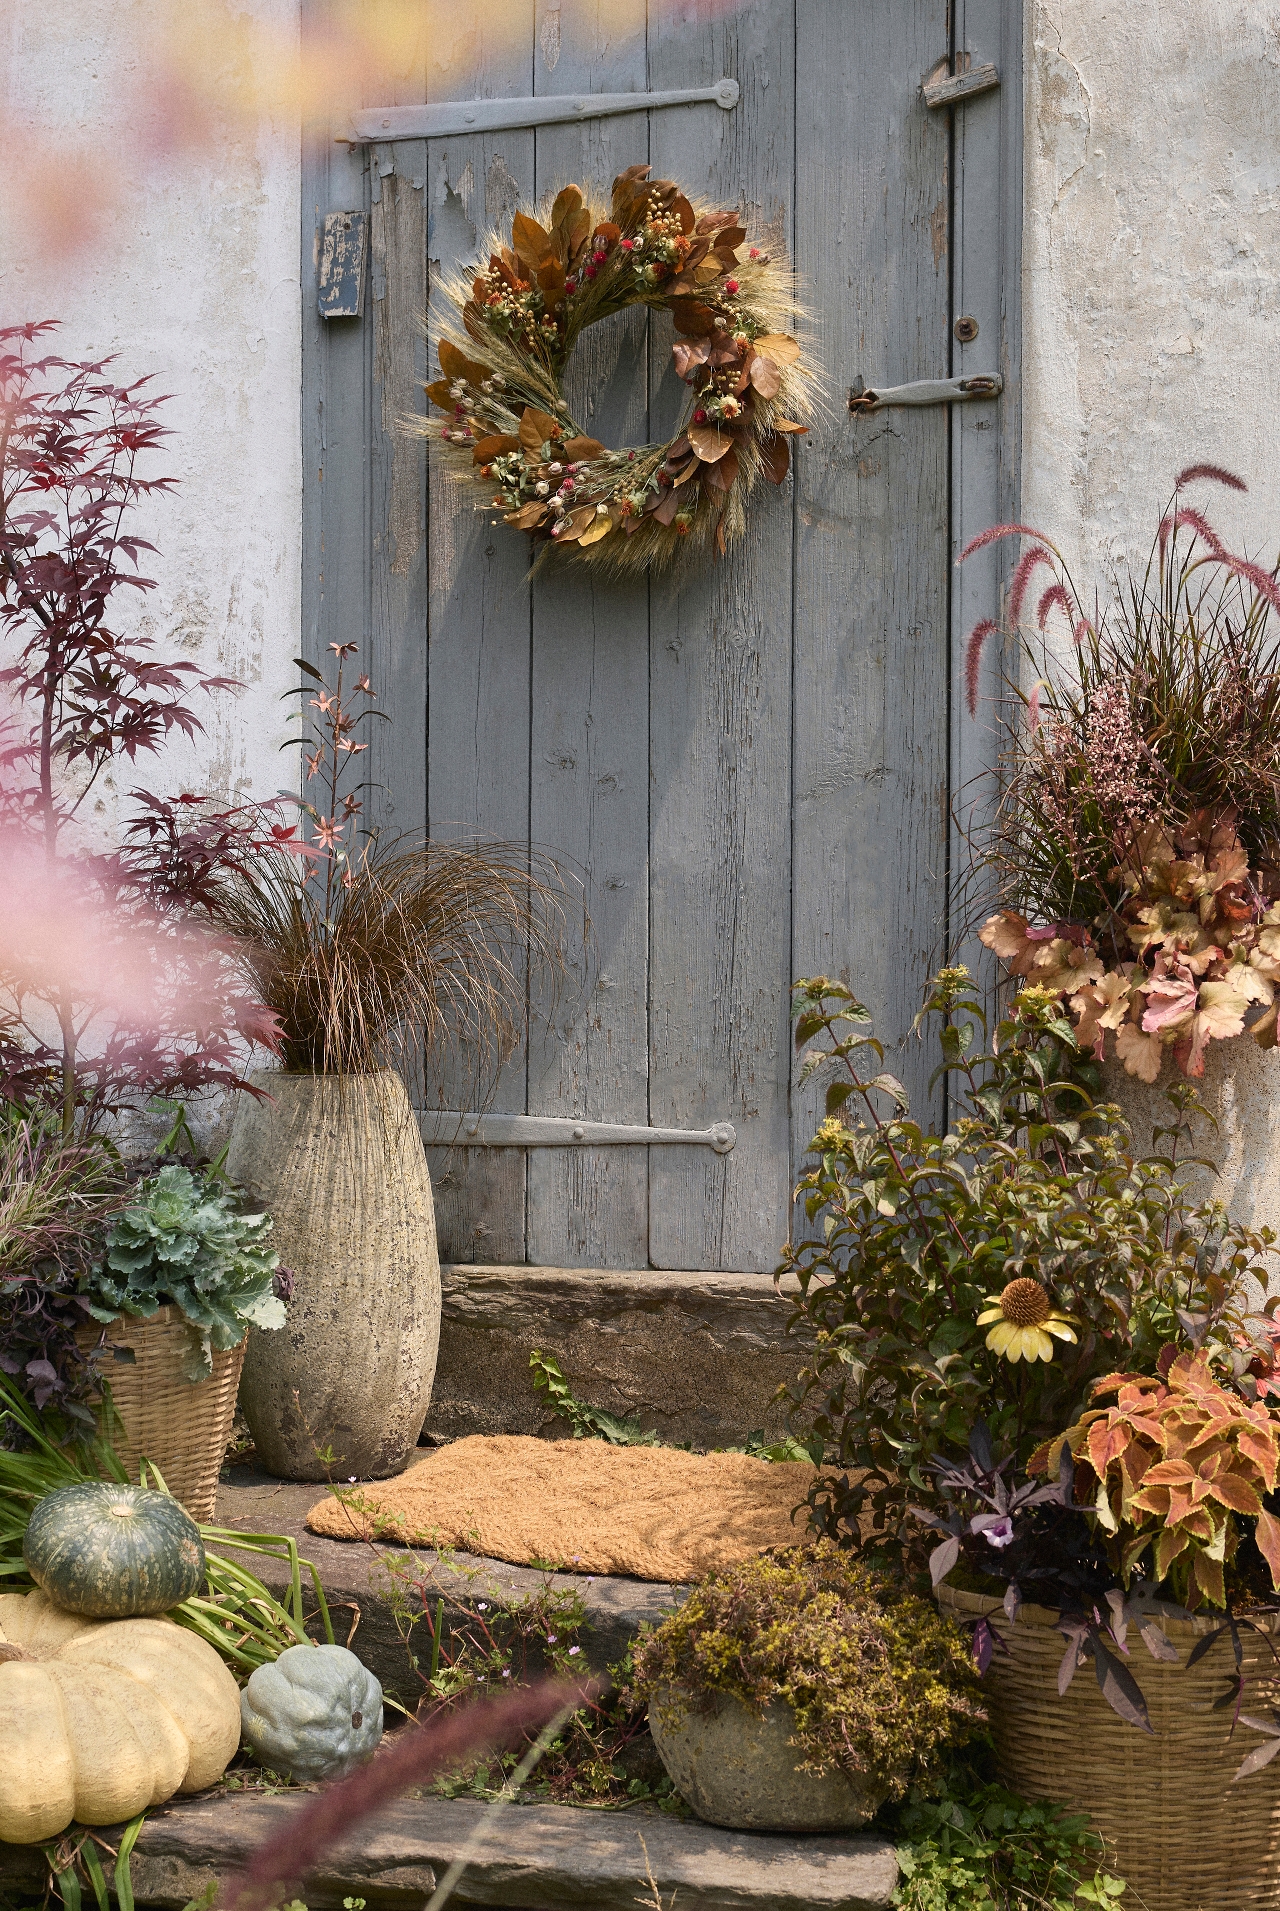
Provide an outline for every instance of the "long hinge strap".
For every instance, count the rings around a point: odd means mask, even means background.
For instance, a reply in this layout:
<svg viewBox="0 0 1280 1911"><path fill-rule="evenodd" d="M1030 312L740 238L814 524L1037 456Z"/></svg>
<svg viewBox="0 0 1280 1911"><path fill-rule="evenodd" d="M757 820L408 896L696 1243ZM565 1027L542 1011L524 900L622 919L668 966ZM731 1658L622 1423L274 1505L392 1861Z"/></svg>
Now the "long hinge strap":
<svg viewBox="0 0 1280 1911"><path fill-rule="evenodd" d="M741 93L737 81L724 77L710 88L629 93L490 99L361 109L351 115L351 134L338 136L355 144L523 129L548 124L572 122L665 107L711 102L728 111L737 105Z"/></svg>
<svg viewBox="0 0 1280 1911"><path fill-rule="evenodd" d="M849 392L848 409L855 414L868 413L892 406L917 407L995 398L1003 391L1003 378L998 374L931 380L922 380L891 388L868 388L859 377Z"/></svg>
<svg viewBox="0 0 1280 1911"><path fill-rule="evenodd" d="M538 1147L684 1145L712 1147L717 1153L729 1153L736 1143L736 1130L725 1120L702 1131L596 1122L558 1117L427 1110L416 1111L423 1140L428 1145L475 1147Z"/></svg>

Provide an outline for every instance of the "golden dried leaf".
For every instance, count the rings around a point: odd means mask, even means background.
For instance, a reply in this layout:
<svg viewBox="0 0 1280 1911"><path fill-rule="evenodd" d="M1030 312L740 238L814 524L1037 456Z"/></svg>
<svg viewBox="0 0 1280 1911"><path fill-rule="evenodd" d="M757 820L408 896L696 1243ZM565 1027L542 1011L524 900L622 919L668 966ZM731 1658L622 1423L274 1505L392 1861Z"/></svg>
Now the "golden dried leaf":
<svg viewBox="0 0 1280 1911"><path fill-rule="evenodd" d="M626 169L616 177L613 183L613 190L615 194L622 185L647 179L651 171L651 165L643 163L638 163Z"/></svg>
<svg viewBox="0 0 1280 1911"><path fill-rule="evenodd" d="M588 246L591 232L591 220L589 211L584 207L572 217L566 229L568 241L568 255L571 262L576 260Z"/></svg>
<svg viewBox="0 0 1280 1911"><path fill-rule="evenodd" d="M669 527L677 513L689 500L689 494L686 487L673 484L653 510L652 515L656 522Z"/></svg>
<svg viewBox="0 0 1280 1911"><path fill-rule="evenodd" d="M755 350L771 358L779 366L786 367L796 362L800 355L800 347L797 340L789 335L766 335L755 339Z"/></svg>
<svg viewBox="0 0 1280 1911"><path fill-rule="evenodd" d="M473 460L478 464L483 464L500 455L519 449L520 441L516 436L504 434L488 436L478 441L473 448Z"/></svg>
<svg viewBox="0 0 1280 1911"><path fill-rule="evenodd" d="M807 434L809 427L784 417L773 417L770 422L773 430L790 434Z"/></svg>
<svg viewBox="0 0 1280 1911"><path fill-rule="evenodd" d="M482 381L490 375L488 366L470 359L447 339L441 339L437 348L439 363L446 378L451 381L462 379L478 388Z"/></svg>
<svg viewBox="0 0 1280 1911"><path fill-rule="evenodd" d="M595 235L611 243L617 242L622 236L620 228L614 223L606 220L599 223L595 228Z"/></svg>
<svg viewBox="0 0 1280 1911"><path fill-rule="evenodd" d="M711 346L704 340L677 339L673 344L672 353L677 373L682 379L687 379L690 373L707 362Z"/></svg>
<svg viewBox="0 0 1280 1911"><path fill-rule="evenodd" d="M670 305L675 331L687 337L708 337L715 331L715 315L709 307L697 300L678 298L672 300Z"/></svg>
<svg viewBox="0 0 1280 1911"><path fill-rule="evenodd" d="M695 215L688 199L681 193L677 192L672 209L680 218L682 235L688 235L694 230L695 222Z"/></svg>
<svg viewBox="0 0 1280 1911"><path fill-rule="evenodd" d="M521 530L531 530L537 527L547 515L547 507L539 502L530 502L516 511L505 516L504 521Z"/></svg>
<svg viewBox="0 0 1280 1911"><path fill-rule="evenodd" d="M694 273L695 282L699 285L707 285L713 282L722 275L724 268L723 263L715 254L711 254L696 267Z"/></svg>
<svg viewBox="0 0 1280 1911"><path fill-rule="evenodd" d="M580 534L578 540L580 547L585 548L598 542L610 533L614 527L612 521L608 516L602 517L597 515L593 524Z"/></svg>
<svg viewBox="0 0 1280 1911"><path fill-rule="evenodd" d="M552 304L557 303L564 289L565 279L565 265L558 256L552 256L540 265L537 272L537 278L540 289L549 297Z"/></svg>
<svg viewBox="0 0 1280 1911"><path fill-rule="evenodd" d="M563 527L556 541L560 543L578 541L583 532L596 522L595 506L579 507L566 515L563 521Z"/></svg>
<svg viewBox="0 0 1280 1911"><path fill-rule="evenodd" d="M727 210L705 214L698 221L695 229L699 235L713 234L722 228L736 224L738 216L735 210Z"/></svg>
<svg viewBox="0 0 1280 1911"><path fill-rule="evenodd" d="M717 523L715 539L718 554L722 556L726 553L727 540L725 519L722 513Z"/></svg>
<svg viewBox="0 0 1280 1911"><path fill-rule="evenodd" d="M591 460L600 456L604 450L603 444L593 438L583 435L578 435L566 441L563 446L563 452L568 459L575 462Z"/></svg>
<svg viewBox="0 0 1280 1911"><path fill-rule="evenodd" d="M784 435L771 433L760 440L759 450L765 475L775 484L781 484L788 472L790 460L789 443Z"/></svg>
<svg viewBox="0 0 1280 1911"><path fill-rule="evenodd" d="M690 426L688 436L701 462L710 465L724 459L733 447L733 438L729 433L720 431L714 424Z"/></svg>
<svg viewBox="0 0 1280 1911"><path fill-rule="evenodd" d="M764 399L771 399L777 395L781 387L781 372L776 362L770 356L757 353L747 370L752 385Z"/></svg>
<svg viewBox="0 0 1280 1911"><path fill-rule="evenodd" d="M443 410L453 410L455 402L452 397L450 382L446 379L441 379L433 382L425 387L426 393L431 402Z"/></svg>
<svg viewBox="0 0 1280 1911"><path fill-rule="evenodd" d="M481 343L487 342L481 310L474 302L468 302L463 309L463 324L468 334Z"/></svg>
<svg viewBox="0 0 1280 1911"><path fill-rule="evenodd" d="M716 462L705 467L702 476L702 482L712 490L728 491L738 476L739 464L737 449L731 444L724 455Z"/></svg>
<svg viewBox="0 0 1280 1911"><path fill-rule="evenodd" d="M534 407L527 407L522 414L519 429L519 439L522 447L540 454L543 443L550 440L554 431L558 429L555 419L548 414Z"/></svg>
<svg viewBox="0 0 1280 1911"><path fill-rule="evenodd" d="M520 261L534 271L552 253L552 243L550 235L537 221L525 213L517 212L513 220L512 234L515 251Z"/></svg>
<svg viewBox="0 0 1280 1911"><path fill-rule="evenodd" d="M551 224L553 228L566 226L571 216L583 207L583 193L575 183L564 187L558 194L553 204L551 215Z"/></svg>
<svg viewBox="0 0 1280 1911"><path fill-rule="evenodd" d="M723 255L730 255L746 240L746 230L740 225L735 223L717 232L714 242L715 250Z"/></svg>

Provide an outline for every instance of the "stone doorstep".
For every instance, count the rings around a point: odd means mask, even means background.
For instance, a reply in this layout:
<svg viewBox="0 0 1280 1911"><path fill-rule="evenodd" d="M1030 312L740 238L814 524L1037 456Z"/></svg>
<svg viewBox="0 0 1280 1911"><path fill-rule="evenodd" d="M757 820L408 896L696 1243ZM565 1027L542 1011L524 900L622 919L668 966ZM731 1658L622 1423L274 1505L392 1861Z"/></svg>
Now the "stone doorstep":
<svg viewBox="0 0 1280 1911"><path fill-rule="evenodd" d="M342 1644L358 1612L358 1625L351 1644L392 1697L411 1707L422 1690L396 1622L396 1582L383 1557L408 1561L411 1573L431 1578L433 1596L444 1596L447 1615L459 1620L482 1599L496 1605L537 1591L549 1581L555 1589L579 1590L589 1613L583 1648L590 1664L598 1672L620 1659L642 1622L657 1623L681 1596L679 1588L640 1580L546 1573L460 1553L444 1566L433 1551L329 1539L306 1530L306 1513L326 1493L323 1484L280 1481L252 1467L240 1467L220 1486L213 1524L246 1532L278 1533L294 1539L302 1556L315 1564L331 1608L335 1637ZM286 1561L228 1549L227 1557L243 1563L277 1593L290 1583ZM310 1578L304 1573L304 1600L309 1596Z"/></svg>
<svg viewBox="0 0 1280 1911"><path fill-rule="evenodd" d="M689 1441L700 1447L740 1443L757 1428L776 1434L786 1429L773 1395L805 1364L807 1339L786 1332L797 1287L793 1280L778 1295L771 1274L546 1268L525 1266L445 1265L442 1269L442 1320L439 1359L425 1432L438 1441L476 1433L547 1434L566 1430L533 1387L528 1358L534 1347L554 1356L574 1391L588 1404L625 1417L634 1414L670 1442Z"/></svg>
<svg viewBox="0 0 1280 1911"><path fill-rule="evenodd" d="M646 1882L646 1855L665 1910L675 1896L674 1911L887 1911L899 1876L894 1848L879 1836L801 1836L727 1831L639 1807L618 1814L545 1805L508 1806L476 1838L487 1808L471 1801L402 1798L325 1855L299 1892L309 1911L339 1911L345 1896L364 1897L370 1911L420 1911L450 1863L467 1853L469 1860L452 1900L460 1906L495 1906L530 1911L632 1911L652 1903ZM174 1911L237 1867L251 1849L308 1802L306 1796L233 1794L184 1800L149 1814L134 1851L131 1872L137 1902ZM38 1892L44 1887L44 1860L38 1848L4 1846L0 1848L0 1886Z"/></svg>

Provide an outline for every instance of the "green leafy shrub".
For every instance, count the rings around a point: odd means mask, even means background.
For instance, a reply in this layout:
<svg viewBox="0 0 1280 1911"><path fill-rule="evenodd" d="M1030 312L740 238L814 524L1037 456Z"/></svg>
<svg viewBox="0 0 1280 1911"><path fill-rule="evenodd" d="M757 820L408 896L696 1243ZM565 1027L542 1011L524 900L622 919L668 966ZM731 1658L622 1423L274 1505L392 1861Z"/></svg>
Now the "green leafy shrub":
<svg viewBox="0 0 1280 1911"><path fill-rule="evenodd" d="M996 1783L950 1788L938 1799L912 1799L897 1809L890 1832L898 1838L898 1857L902 1878L893 1900L901 1911L1075 1911L1080 1905L1116 1905L1126 1891L1124 1883L1104 1869L1104 1843L1083 1814L1072 1814L1058 1804L1023 1799Z"/></svg>
<svg viewBox="0 0 1280 1911"><path fill-rule="evenodd" d="M1170 1151L1138 1160L1119 1109L1092 1100L1098 1072L1078 1050L1057 996L1031 987L1020 992L987 1054L978 1048L986 1023L967 971L955 967L937 976L920 1018L937 1017L940 1061L953 1112L946 1134L930 1134L911 1119L903 1087L885 1071L868 1012L844 986L821 977L796 984L797 1046L806 1049L805 1076L832 1070L823 1121L797 1194L810 1229L787 1249L780 1273L797 1277L801 1291L792 1325L806 1325L817 1342L809 1363L787 1392L848 1472L819 1480L810 1497L826 1531L899 1533L911 1501L937 1502L936 1469L948 1453L964 1452L974 1422L985 1420L994 1450L1021 1472L1034 1448L1078 1419L1095 1380L1109 1371L1153 1370L1162 1347L1195 1345L1241 1392L1249 1390L1248 1366L1271 1347L1265 1324L1247 1311L1246 1276L1266 1285L1272 1234L1229 1225L1220 1205L1194 1205L1176 1178L1176 1160L1194 1090L1184 1083L1169 1091L1176 1119L1156 1136Z"/></svg>
<svg viewBox="0 0 1280 1911"><path fill-rule="evenodd" d="M851 1775L873 1773L895 1798L934 1765L942 1752L969 1739L985 1718L967 1636L928 1604L825 1539L812 1547L776 1549L704 1579L678 1611L642 1639L635 1653L636 1692L658 1704L663 1719L724 1693L759 1713L775 1699L792 1707L802 1768L819 1774L837 1766Z"/></svg>
<svg viewBox="0 0 1280 1911"><path fill-rule="evenodd" d="M166 1303L178 1307L193 1330L187 1377L196 1382L211 1373L211 1350L238 1346L251 1324L271 1330L284 1326L285 1307L274 1291L278 1257L265 1243L272 1224L269 1215L241 1213L232 1193L184 1167L170 1163L139 1186L140 1199L115 1221L107 1235L106 1261L83 1285L90 1315L105 1323L125 1314L147 1319Z"/></svg>

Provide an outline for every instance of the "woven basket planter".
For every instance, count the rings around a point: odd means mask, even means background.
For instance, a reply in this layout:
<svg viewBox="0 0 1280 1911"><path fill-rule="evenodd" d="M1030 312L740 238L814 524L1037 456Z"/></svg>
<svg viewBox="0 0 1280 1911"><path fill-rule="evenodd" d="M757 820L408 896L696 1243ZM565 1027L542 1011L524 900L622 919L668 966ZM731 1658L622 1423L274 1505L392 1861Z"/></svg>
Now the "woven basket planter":
<svg viewBox="0 0 1280 1911"><path fill-rule="evenodd" d="M130 1477L136 1481L143 1458L156 1465L166 1485L196 1521L207 1523L213 1519L220 1469L231 1432L246 1343L226 1351L212 1350L212 1376L193 1384L184 1377L183 1364L190 1347L190 1330L181 1312L167 1305L147 1320L124 1316L104 1327L80 1328L76 1339L86 1351L106 1336L100 1374L109 1387L124 1431L115 1430L115 1446ZM134 1361L113 1358L113 1347L132 1349Z"/></svg>
<svg viewBox="0 0 1280 1911"><path fill-rule="evenodd" d="M997 1601L944 1586L938 1590L941 1608L959 1618L990 1616L1010 1651L997 1651L983 1680L1001 1778L1023 1796L1062 1801L1085 1811L1107 1842L1114 1871L1127 1880L1144 1911L1252 1911L1280 1907L1280 1759L1235 1786L1231 1780L1247 1753L1262 1742L1256 1732L1232 1727L1232 1708L1212 1709L1229 1687L1236 1667L1229 1638L1224 1638L1192 1669L1185 1664L1191 1648L1218 1620L1167 1621L1164 1630L1181 1657L1179 1665L1157 1663L1134 1634L1128 1661L1147 1701L1154 1737L1122 1722L1103 1699L1091 1662L1079 1668L1065 1696L1057 1694L1057 1672L1067 1645L1052 1611L1027 1604L1010 1626ZM1242 1633L1245 1674L1276 1668L1267 1643L1246 1628ZM1254 1687L1253 1708L1268 1709Z"/></svg>

